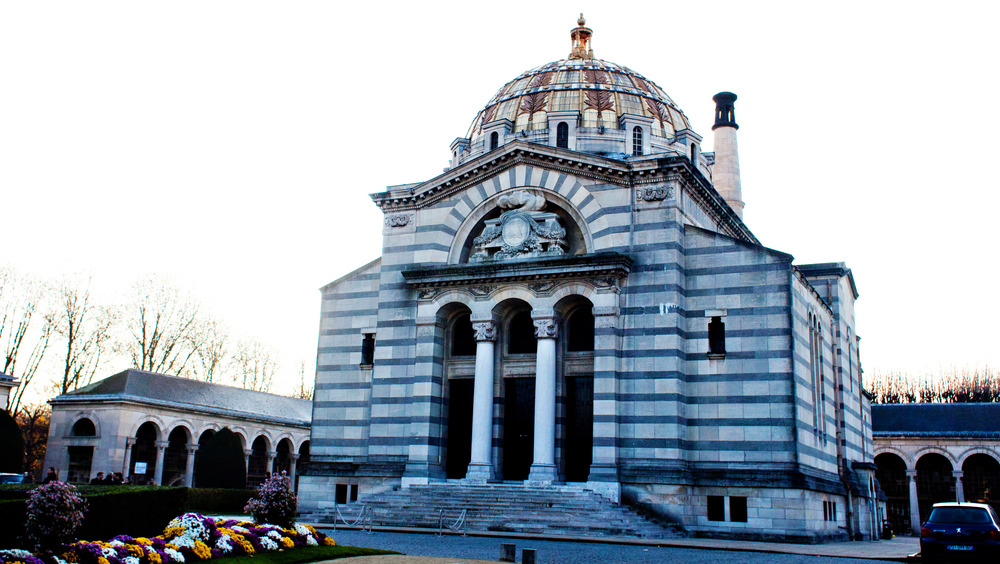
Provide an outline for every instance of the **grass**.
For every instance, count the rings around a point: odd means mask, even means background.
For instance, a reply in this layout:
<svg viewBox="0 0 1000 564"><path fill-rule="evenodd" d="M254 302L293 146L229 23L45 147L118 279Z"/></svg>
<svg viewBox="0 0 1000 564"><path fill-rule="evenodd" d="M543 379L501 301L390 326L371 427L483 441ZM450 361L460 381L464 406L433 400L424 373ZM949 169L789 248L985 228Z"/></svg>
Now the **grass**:
<svg viewBox="0 0 1000 564"><path fill-rule="evenodd" d="M276 552L264 552L249 556L229 557L218 560L222 563L229 564L299 564L360 556L394 554L400 553L376 549L337 545L339 546L326 546L304 547Z"/></svg>

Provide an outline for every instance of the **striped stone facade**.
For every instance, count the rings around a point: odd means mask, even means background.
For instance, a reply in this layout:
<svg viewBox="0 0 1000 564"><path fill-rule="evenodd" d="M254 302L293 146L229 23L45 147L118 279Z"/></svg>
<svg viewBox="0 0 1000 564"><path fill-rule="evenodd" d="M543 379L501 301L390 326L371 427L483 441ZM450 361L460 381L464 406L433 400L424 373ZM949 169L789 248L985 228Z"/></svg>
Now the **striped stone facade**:
<svg viewBox="0 0 1000 564"><path fill-rule="evenodd" d="M710 179L683 152L615 159L513 139L424 183L393 187L372 197L385 213L381 257L323 288L309 475L300 480L302 507L321 509L333 504L335 484L357 484L362 495L411 484L466 479L547 481L568 482L653 511L695 532L719 535L833 538L850 531L869 537L874 529L869 505L872 464L870 409L861 390L853 307L857 294L850 272L842 263L795 266L790 255L763 247L711 185ZM565 253L478 262L471 258L490 221L500 218L501 198L517 191L544 198L545 208L565 230ZM486 405L463 418L480 387L489 386ZM537 449L546 432L553 443L551 462ZM534 396L535 412L521 404L528 390ZM554 368L554 382L544 383L538 374ZM554 421L548 422L545 402L554 400ZM477 439L485 454L477 463Z"/></svg>

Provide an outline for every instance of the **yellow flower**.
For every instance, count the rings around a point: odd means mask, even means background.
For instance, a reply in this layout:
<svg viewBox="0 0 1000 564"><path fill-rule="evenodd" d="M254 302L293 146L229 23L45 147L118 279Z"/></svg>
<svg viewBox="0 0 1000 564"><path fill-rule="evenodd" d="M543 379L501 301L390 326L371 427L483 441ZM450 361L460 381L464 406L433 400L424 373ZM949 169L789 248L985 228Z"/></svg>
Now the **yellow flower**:
<svg viewBox="0 0 1000 564"><path fill-rule="evenodd" d="M98 564L110 564L110 563L104 556L98 558Z"/></svg>
<svg viewBox="0 0 1000 564"><path fill-rule="evenodd" d="M156 564L162 564L162 561L159 554L154 551L148 554L148 558L151 563Z"/></svg>
<svg viewBox="0 0 1000 564"><path fill-rule="evenodd" d="M144 556L145 552L143 548L139 545L131 544L126 544L125 547L130 556L138 557L140 558Z"/></svg>
<svg viewBox="0 0 1000 564"><path fill-rule="evenodd" d="M203 560L211 559L211 550L206 544L199 540L196 540L192 549L193 553L199 558Z"/></svg>
<svg viewBox="0 0 1000 564"><path fill-rule="evenodd" d="M74 552L70 551L65 553L61 555L61 558L66 561L71 563L75 563L77 562L77 558Z"/></svg>
<svg viewBox="0 0 1000 564"><path fill-rule="evenodd" d="M294 547L294 543L290 538L286 537L282 537L280 542L282 547L286 548L290 548Z"/></svg>
<svg viewBox="0 0 1000 564"><path fill-rule="evenodd" d="M323 540L323 544L327 546L335 546L336 544L333 538L331 537L327 537Z"/></svg>
<svg viewBox="0 0 1000 564"><path fill-rule="evenodd" d="M164 530L163 537L166 540L168 540L183 534L185 530L183 527L177 526L169 527Z"/></svg>
<svg viewBox="0 0 1000 564"><path fill-rule="evenodd" d="M151 542L148 538L142 537L137 537L139 538L135 538L136 543L140 544L141 545L152 545L152 540Z"/></svg>

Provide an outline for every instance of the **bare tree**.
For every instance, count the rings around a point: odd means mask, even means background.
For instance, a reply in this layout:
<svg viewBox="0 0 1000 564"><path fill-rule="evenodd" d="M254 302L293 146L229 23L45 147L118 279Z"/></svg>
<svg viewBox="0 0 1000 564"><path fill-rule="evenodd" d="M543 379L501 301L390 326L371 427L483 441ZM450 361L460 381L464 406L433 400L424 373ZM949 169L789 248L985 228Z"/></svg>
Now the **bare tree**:
<svg viewBox="0 0 1000 564"><path fill-rule="evenodd" d="M25 450L24 467L25 471L30 473L35 480L41 480L47 445L47 438L51 415L51 408L45 403L26 405L16 413L16 420L22 432Z"/></svg>
<svg viewBox="0 0 1000 564"><path fill-rule="evenodd" d="M987 366L982 368L953 367L934 373L925 373L916 375L899 371L876 371L871 378L865 377L865 388L871 393L874 403L953 402L1000 402L1000 372Z"/></svg>
<svg viewBox="0 0 1000 564"><path fill-rule="evenodd" d="M228 368L228 359L230 351L230 339L228 331L224 325L217 320L213 319L203 324L201 345L199 351L200 369L197 374L198 378L206 382L213 382L221 379Z"/></svg>
<svg viewBox="0 0 1000 564"><path fill-rule="evenodd" d="M167 374L186 376L193 375L204 329L199 305L175 287L152 278L134 284L133 302L125 305L122 314L124 329L124 337L120 347L123 353L130 357L133 365L137 369Z"/></svg>
<svg viewBox="0 0 1000 564"><path fill-rule="evenodd" d="M94 303L90 293L90 279L83 283L65 280L57 287L55 299L57 303L56 310L50 317L50 321L64 342L65 350L61 380L57 380L55 386L57 393L63 394L90 383L101 364L101 358L107 352L111 329L115 321L113 313L107 308Z"/></svg>
<svg viewBox="0 0 1000 564"><path fill-rule="evenodd" d="M305 363L300 361L300 381L297 388L292 392L292 397L303 399L308 399L312 400L314 396L314 385L308 383L307 385L305 373Z"/></svg>
<svg viewBox="0 0 1000 564"><path fill-rule="evenodd" d="M246 389L265 392L269 391L279 363L274 352L256 340L247 339L238 342L231 362L233 378L236 383Z"/></svg>
<svg viewBox="0 0 1000 564"><path fill-rule="evenodd" d="M15 392L9 406L10 413L16 413L25 393L36 374L49 346L53 327L44 310L45 287L42 283L16 274L12 268L3 266L0 270L0 344L3 354L3 372L20 381L20 385Z"/></svg>

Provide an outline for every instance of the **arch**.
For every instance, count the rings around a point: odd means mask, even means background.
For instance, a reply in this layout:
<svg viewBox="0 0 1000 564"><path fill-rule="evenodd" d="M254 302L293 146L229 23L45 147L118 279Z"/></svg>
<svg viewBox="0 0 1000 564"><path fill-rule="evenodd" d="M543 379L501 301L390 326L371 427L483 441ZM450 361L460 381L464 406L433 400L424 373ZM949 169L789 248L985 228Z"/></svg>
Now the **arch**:
<svg viewBox="0 0 1000 564"><path fill-rule="evenodd" d="M556 139L556 146L560 148L569 148L569 125L565 122L559 122L557 126Z"/></svg>
<svg viewBox="0 0 1000 564"><path fill-rule="evenodd" d="M994 454L989 452L975 452L964 458L961 468L963 474L962 479L964 499L973 502L994 503L1000 499L1000 462Z"/></svg>
<svg viewBox="0 0 1000 564"><path fill-rule="evenodd" d="M296 478L295 488L297 489L299 477L307 473L310 466L310 440L304 440L299 446L297 451L299 456L297 463Z"/></svg>
<svg viewBox="0 0 1000 564"><path fill-rule="evenodd" d="M467 243L475 236L489 214L497 208L496 201L504 192L515 189L533 190L542 193L548 202L565 213L568 218L578 230L582 239L582 252L591 253L599 250L592 234L608 232L610 226L606 216L599 217L588 223L585 217L592 216L602 208L592 196L587 188L578 182L551 182L557 178L570 176L550 174L548 184L555 184L557 190L535 184L528 178L524 184L516 186L510 185L509 175L503 173L498 177L509 186L498 189L493 182L485 182L471 188L464 193L472 209L461 218L457 218L453 215L448 215L446 219L447 225L455 230L448 256L448 264L457 264L465 259ZM573 201L588 202L583 209L578 209L567 197L573 193ZM540 169L536 166L532 175L541 175Z"/></svg>
<svg viewBox="0 0 1000 564"><path fill-rule="evenodd" d="M91 418L84 416L75 421L71 428L70 436L75 437L84 437L91 438L98 437L97 427Z"/></svg>
<svg viewBox="0 0 1000 564"><path fill-rule="evenodd" d="M977 454L982 454L990 457L1000 462L1000 452L986 447L972 447L965 451L959 456L957 458L956 467L964 467L965 462L968 458Z"/></svg>
<svg viewBox="0 0 1000 564"><path fill-rule="evenodd" d="M282 472L289 474L291 470L292 453L294 452L294 448L292 440L288 437L284 437L279 440L275 449L274 473L279 474Z"/></svg>
<svg viewBox="0 0 1000 564"><path fill-rule="evenodd" d="M934 503L952 501L956 500L955 480L953 474L955 467L947 453L938 452L942 449L924 449L923 454L918 457L915 464L917 473L917 496L921 523L927 518Z"/></svg>
<svg viewBox="0 0 1000 564"><path fill-rule="evenodd" d="M563 297L557 301L554 308L562 319L559 336L562 359L561 377L557 377L557 423L556 427L557 461L567 482L587 482L593 458L594 436L594 373L595 319L593 313L594 304L591 300L578 294Z"/></svg>
<svg viewBox="0 0 1000 564"><path fill-rule="evenodd" d="M435 338L441 337L443 346L437 350L436 359L443 367L443 372L432 377L432 383L438 385L440 390L440 407L432 406L432 419L436 417L440 422L440 456L446 478L465 478L471 457L471 435L475 358L478 345L474 335L470 308L463 303L449 302L436 312L437 326Z"/></svg>
<svg viewBox="0 0 1000 564"><path fill-rule="evenodd" d="M184 485L184 481L188 455L187 448L191 441L190 429L185 424L178 424L169 432L167 440L168 444L164 452L164 463L161 484L167 486L175 486Z"/></svg>
<svg viewBox="0 0 1000 564"><path fill-rule="evenodd" d="M894 454L904 461L905 467L908 470L914 470L913 462L908 453L896 447L890 446L881 446L876 449L874 453L876 457L881 454Z"/></svg>
<svg viewBox="0 0 1000 564"><path fill-rule="evenodd" d="M162 435L160 427L157 423L156 418L148 417L146 421L142 422L135 431L133 436L135 441L131 451L131 457L128 469L130 483L146 484L151 482L155 474L157 459L157 443Z"/></svg>
<svg viewBox="0 0 1000 564"><path fill-rule="evenodd" d="M148 423L150 423L156 428L158 440L161 435L160 431L166 427L162 418L151 414L147 414L134 422L130 435L131 437L136 437L139 430L141 428Z"/></svg>
<svg viewBox="0 0 1000 564"><path fill-rule="evenodd" d="M195 453L194 464L194 486L198 487L199 468L201 460L210 440L222 427L214 423L210 423L199 433L197 443L198 447Z"/></svg>
<svg viewBox="0 0 1000 564"><path fill-rule="evenodd" d="M952 453L942 447L936 446L929 446L917 450L912 454L913 466L916 470L917 465L922 457L929 454L939 454L945 458L953 468L959 466L958 462Z"/></svg>
<svg viewBox="0 0 1000 564"><path fill-rule="evenodd" d="M874 460L876 467L876 478L886 496L886 517L892 525L894 531L910 531L910 508L909 479L907 475L908 464L905 457L899 452L886 450L875 455Z"/></svg>
<svg viewBox="0 0 1000 564"><path fill-rule="evenodd" d="M272 471L268 463L270 459L271 445L269 438L264 433L260 433L253 441L250 448L250 454L247 463L247 488L255 488L261 484Z"/></svg>

